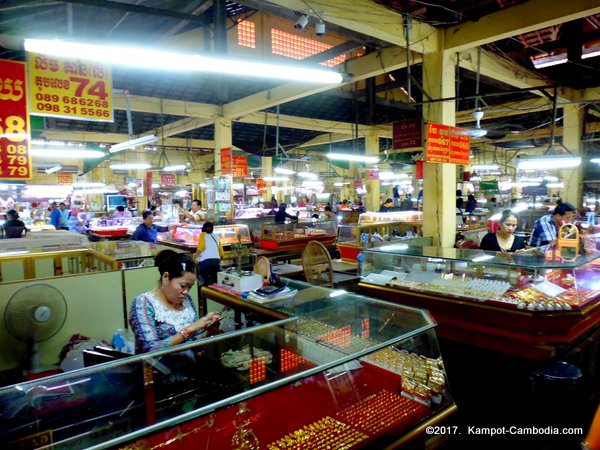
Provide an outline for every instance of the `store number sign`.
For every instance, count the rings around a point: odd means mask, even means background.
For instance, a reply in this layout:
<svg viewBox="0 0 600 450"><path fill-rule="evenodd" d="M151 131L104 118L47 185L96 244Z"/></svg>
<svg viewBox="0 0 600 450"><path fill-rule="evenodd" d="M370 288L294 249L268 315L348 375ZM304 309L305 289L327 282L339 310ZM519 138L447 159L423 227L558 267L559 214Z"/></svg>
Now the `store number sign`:
<svg viewBox="0 0 600 450"><path fill-rule="evenodd" d="M33 115L61 117L78 120L95 121L113 121L113 108L112 79L110 67L105 64L72 58L60 58L29 52L27 56L29 77L30 99L30 111Z"/></svg>
<svg viewBox="0 0 600 450"><path fill-rule="evenodd" d="M31 180L31 162L29 151L30 128L27 107L25 64L20 62L0 60L0 179L10 179Z"/></svg>

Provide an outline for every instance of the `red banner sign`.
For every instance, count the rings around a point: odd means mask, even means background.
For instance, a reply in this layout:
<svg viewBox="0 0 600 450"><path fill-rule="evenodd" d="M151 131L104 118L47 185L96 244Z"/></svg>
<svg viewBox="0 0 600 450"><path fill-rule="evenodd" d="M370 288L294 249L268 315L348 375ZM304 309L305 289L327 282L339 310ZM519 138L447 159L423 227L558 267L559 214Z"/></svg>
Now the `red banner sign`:
<svg viewBox="0 0 600 450"><path fill-rule="evenodd" d="M147 171L146 174L146 196L148 197L152 197L153 195L153 191L152 184L153 174L151 171Z"/></svg>
<svg viewBox="0 0 600 450"><path fill-rule="evenodd" d="M221 175L232 175L232 148L220 148L221 164Z"/></svg>
<svg viewBox="0 0 600 450"><path fill-rule="evenodd" d="M248 176L248 162L246 157L234 155L232 158L233 172L233 178L244 178Z"/></svg>
<svg viewBox="0 0 600 450"><path fill-rule="evenodd" d="M34 53L27 53L30 91L31 114L44 116L65 117L76 120L97 121L113 121L112 86L111 70L109 65L97 62L83 60L78 58L64 58Z"/></svg>
<svg viewBox="0 0 600 450"><path fill-rule="evenodd" d="M422 147L423 143L423 123L421 118L417 118L393 123L393 149L405 149L409 148Z"/></svg>
<svg viewBox="0 0 600 450"><path fill-rule="evenodd" d="M32 176L31 161L29 152L30 130L29 117L27 109L27 103L25 69L25 63L5 60L0 60L0 179L9 179L30 180Z"/></svg>
<svg viewBox="0 0 600 450"><path fill-rule="evenodd" d="M425 157L425 162L436 163L447 163L465 165L469 165L470 138L465 129L443 125L435 123L429 123L427 126L427 137Z"/></svg>
<svg viewBox="0 0 600 450"><path fill-rule="evenodd" d="M168 186L175 186L176 184L175 179L175 175L173 174L161 174L161 185Z"/></svg>

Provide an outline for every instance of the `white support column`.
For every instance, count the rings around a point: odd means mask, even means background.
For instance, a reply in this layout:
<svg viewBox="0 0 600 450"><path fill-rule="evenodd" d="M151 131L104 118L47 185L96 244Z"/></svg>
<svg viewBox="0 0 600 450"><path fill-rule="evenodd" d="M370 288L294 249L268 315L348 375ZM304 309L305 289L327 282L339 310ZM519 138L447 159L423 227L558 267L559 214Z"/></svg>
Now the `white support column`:
<svg viewBox="0 0 600 450"><path fill-rule="evenodd" d="M215 119L214 128L214 146L215 152L214 156L215 168L215 176L221 176L221 157L220 150L223 148L232 148L232 122L230 119L223 117L219 117Z"/></svg>
<svg viewBox="0 0 600 450"><path fill-rule="evenodd" d="M563 106L564 115L563 122L563 144L570 152L581 157L582 151L582 146L581 142L582 136L582 129L584 118L584 108L577 104L568 104ZM561 170L562 180L564 184L563 195L563 200L572 204L577 207L582 206L582 169L583 165L572 169Z"/></svg>
<svg viewBox="0 0 600 450"><path fill-rule="evenodd" d="M380 180L371 180L367 179L365 182L367 192L366 197L366 210L371 211L379 211L380 203ZM379 156L380 149L379 144L379 134L370 132L365 134L365 155L372 156Z"/></svg>
<svg viewBox="0 0 600 450"><path fill-rule="evenodd" d="M456 230L456 167L452 164L424 163L423 204L424 221L423 236L432 236L434 245L444 247L450 247L454 245ZM455 97L455 55L446 53L441 50L443 44L440 44L440 51L423 56L424 90L434 99ZM426 122L435 122L451 126L455 126L455 101L426 103L424 109L424 117Z"/></svg>

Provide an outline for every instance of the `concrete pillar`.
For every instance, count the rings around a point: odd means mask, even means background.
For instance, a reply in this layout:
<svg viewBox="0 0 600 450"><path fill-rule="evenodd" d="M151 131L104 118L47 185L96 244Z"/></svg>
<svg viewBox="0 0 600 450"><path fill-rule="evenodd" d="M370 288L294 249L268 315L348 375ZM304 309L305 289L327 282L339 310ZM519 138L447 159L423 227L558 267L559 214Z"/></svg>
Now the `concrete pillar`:
<svg viewBox="0 0 600 450"><path fill-rule="evenodd" d="M563 144L569 151L575 155L582 156L582 129L584 118L584 108L577 104L568 104L563 106L564 115L563 122ZM566 169L561 171L561 177L564 184L562 199L579 208L582 204L582 169L583 165L572 169Z"/></svg>
<svg viewBox="0 0 600 450"><path fill-rule="evenodd" d="M423 204L424 221L423 230L423 236L432 236L434 245L444 247L450 247L454 245L456 230L456 168L454 164L424 163ZM423 56L424 89L432 99L455 97L455 67L456 59L455 55L443 51L441 42L439 51L427 54ZM427 103L424 106L424 118L426 122L435 122L451 126L455 126L455 101Z"/></svg>
<svg viewBox="0 0 600 450"><path fill-rule="evenodd" d="M379 211L380 203L380 180L371 180L367 179L365 182L365 186L367 191L366 196L366 204L365 206L367 211ZM365 155L372 156L379 156L380 149L379 144L379 135L375 133L369 133L365 135Z"/></svg>
<svg viewBox="0 0 600 450"><path fill-rule="evenodd" d="M215 176L219 177L222 176L221 167L221 148L232 148L232 120L222 117L215 118L214 130L215 160Z"/></svg>

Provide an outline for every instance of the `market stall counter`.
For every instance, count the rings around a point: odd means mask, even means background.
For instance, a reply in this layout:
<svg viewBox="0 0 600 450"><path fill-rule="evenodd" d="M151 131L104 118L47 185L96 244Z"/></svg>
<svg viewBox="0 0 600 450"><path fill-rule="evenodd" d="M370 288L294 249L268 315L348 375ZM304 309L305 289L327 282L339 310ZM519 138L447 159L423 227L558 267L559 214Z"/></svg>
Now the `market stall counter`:
<svg viewBox="0 0 600 450"><path fill-rule="evenodd" d="M0 440L20 447L42 441L47 445L67 445L71 448L158 448L174 444L184 448L324 448L328 445L346 448L400 446L417 438L425 439L425 426L437 424L451 415L456 408L447 387L445 372L435 333L435 323L425 311L290 281L288 286L298 291L294 297L265 305L244 300L230 293L203 288L203 295L215 302L269 321L256 324L226 333L164 350L124 358L63 374L0 389Z"/></svg>
<svg viewBox="0 0 600 450"><path fill-rule="evenodd" d="M520 253L488 252L478 250L430 247L417 247L390 245L364 251L363 278L360 284L361 291L368 295L429 310L438 323L440 336L464 343L532 360L538 360L567 354L600 330L600 287L597 274L600 267L600 253L596 252L576 256L565 260L551 247Z"/></svg>

